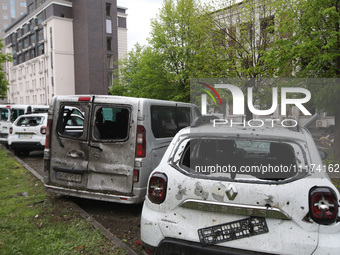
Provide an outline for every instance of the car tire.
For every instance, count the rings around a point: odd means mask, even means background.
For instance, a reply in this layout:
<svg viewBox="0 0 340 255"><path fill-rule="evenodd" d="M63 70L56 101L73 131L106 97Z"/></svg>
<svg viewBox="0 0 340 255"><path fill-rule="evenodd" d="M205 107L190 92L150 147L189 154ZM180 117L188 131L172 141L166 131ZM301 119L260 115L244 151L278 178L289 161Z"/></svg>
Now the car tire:
<svg viewBox="0 0 340 255"><path fill-rule="evenodd" d="M30 152L31 151L26 151L14 150L14 154L17 156L28 156Z"/></svg>
<svg viewBox="0 0 340 255"><path fill-rule="evenodd" d="M21 152L20 150L14 150L14 154L17 156L19 156Z"/></svg>

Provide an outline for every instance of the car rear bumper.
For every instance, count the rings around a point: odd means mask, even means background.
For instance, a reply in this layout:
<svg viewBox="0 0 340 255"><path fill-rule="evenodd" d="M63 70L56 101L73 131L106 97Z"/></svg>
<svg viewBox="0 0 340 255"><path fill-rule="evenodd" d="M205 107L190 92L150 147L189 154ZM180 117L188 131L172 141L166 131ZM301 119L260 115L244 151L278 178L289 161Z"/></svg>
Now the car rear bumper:
<svg viewBox="0 0 340 255"><path fill-rule="evenodd" d="M144 248L150 251L150 250L155 252L152 254L160 254L165 255L169 254L176 255L184 254L207 255L213 254L218 255L249 255L270 254L268 253L262 253L238 249L222 247L218 246L207 246L203 247L200 243L192 242L188 241L169 238L164 238L160 243L158 247L154 247L147 244L143 242L142 244Z"/></svg>
<svg viewBox="0 0 340 255"><path fill-rule="evenodd" d="M134 195L128 196L130 195L120 195L110 194L102 192L94 191L80 190L63 187L53 185L45 184L45 187L48 192L69 196L78 197L89 199L102 200L102 201L115 202L129 204L138 204L143 202L144 200L144 196Z"/></svg>
<svg viewBox="0 0 340 255"><path fill-rule="evenodd" d="M143 208L141 218L141 239L147 246L154 247L159 247L164 240L182 240L184 249L194 249L187 254L197 254L196 249L203 250L202 254L206 254L206 249L200 243L198 230L210 225L215 225L222 224L245 218L244 216L224 214L219 217L223 220L217 221L219 219L212 213L205 211L201 213L197 214L187 209L176 207L176 213L168 210L160 211L146 199ZM304 254L312 254L317 247L318 237L318 224L301 223L306 229L296 224L295 220L285 220L266 218L267 226L268 224L269 233L223 242L217 244L204 246L210 251L216 247L220 250L227 254L250 254L255 251L260 254L293 254L297 253ZM165 247L172 245L172 242L168 243ZM150 209L151 206L157 209ZM207 226L206 222L211 222ZM185 246L190 243L189 247Z"/></svg>
<svg viewBox="0 0 340 255"><path fill-rule="evenodd" d="M26 151L43 150L44 150L45 145L44 145L39 142L12 142L10 145L11 149L15 150Z"/></svg>
<svg viewBox="0 0 340 255"><path fill-rule="evenodd" d="M8 141L8 133L6 133L0 132L0 143L7 143Z"/></svg>

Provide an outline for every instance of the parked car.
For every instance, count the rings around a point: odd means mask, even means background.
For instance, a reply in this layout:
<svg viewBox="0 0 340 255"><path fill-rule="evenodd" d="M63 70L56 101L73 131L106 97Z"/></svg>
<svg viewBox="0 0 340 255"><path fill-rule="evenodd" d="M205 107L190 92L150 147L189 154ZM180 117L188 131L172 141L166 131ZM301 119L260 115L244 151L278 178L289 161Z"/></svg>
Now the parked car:
<svg viewBox="0 0 340 255"><path fill-rule="evenodd" d="M142 244L147 254L340 254L339 193L328 177L326 169L339 172L339 165L323 166L318 150L308 130L301 128L290 129L281 127L267 128L228 127L224 125L214 125L201 118L193 122L191 127L183 129L174 137L159 165L150 175L147 196L143 207L141 219L141 234Z"/></svg>
<svg viewBox="0 0 340 255"><path fill-rule="evenodd" d="M45 146L46 133L47 123L47 113L39 113L37 114L28 114L19 116L10 127L8 139L8 144L10 148L14 150L15 154L27 154L32 151L39 150L43 150Z"/></svg>
<svg viewBox="0 0 340 255"><path fill-rule="evenodd" d="M159 163L170 142L178 130L190 125L192 119L201 115L197 106L192 104L151 99L101 95L76 96L57 96L52 99L48 117L48 133L44 155L44 163L45 171L44 181L47 191L58 194L123 203L143 203L146 194L148 177L151 172ZM75 125L71 127L69 123L76 123L81 119L71 120L76 116L82 117L81 125Z"/></svg>
<svg viewBox="0 0 340 255"><path fill-rule="evenodd" d="M0 105L0 143L4 143L7 147L8 143L8 139L9 131L10 127L15 120L20 116L24 114L39 113L47 113L48 111L49 106L45 105L24 105L9 104L5 105Z"/></svg>

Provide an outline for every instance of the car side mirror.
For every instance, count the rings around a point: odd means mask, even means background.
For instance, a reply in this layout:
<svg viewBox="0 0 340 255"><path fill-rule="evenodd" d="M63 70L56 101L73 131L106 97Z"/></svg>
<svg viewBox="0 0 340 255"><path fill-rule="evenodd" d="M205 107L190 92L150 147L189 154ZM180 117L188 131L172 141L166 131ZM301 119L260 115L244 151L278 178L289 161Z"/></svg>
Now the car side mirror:
<svg viewBox="0 0 340 255"><path fill-rule="evenodd" d="M327 152L323 151L324 150L319 150L319 153L322 160L325 160L326 159L328 155Z"/></svg>

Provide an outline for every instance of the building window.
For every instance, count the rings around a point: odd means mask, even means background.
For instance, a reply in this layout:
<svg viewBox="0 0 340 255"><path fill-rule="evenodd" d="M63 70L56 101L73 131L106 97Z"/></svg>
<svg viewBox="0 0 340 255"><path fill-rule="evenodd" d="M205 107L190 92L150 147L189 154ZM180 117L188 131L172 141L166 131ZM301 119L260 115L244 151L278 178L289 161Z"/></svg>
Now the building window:
<svg viewBox="0 0 340 255"><path fill-rule="evenodd" d="M8 19L8 15L7 14L3 14L3 19L6 20Z"/></svg>
<svg viewBox="0 0 340 255"><path fill-rule="evenodd" d="M28 48L29 46L29 37L26 37L24 40L24 48Z"/></svg>
<svg viewBox="0 0 340 255"><path fill-rule="evenodd" d="M30 51L31 55L31 59L35 58L36 57L36 53L35 49L33 49Z"/></svg>
<svg viewBox="0 0 340 255"><path fill-rule="evenodd" d="M246 22L248 23L243 23L241 26L241 35L242 39L244 42L245 43L251 44L254 36L253 37L254 30L253 23L251 22Z"/></svg>
<svg viewBox="0 0 340 255"><path fill-rule="evenodd" d="M113 56L111 55L107 55L107 68L113 69Z"/></svg>
<svg viewBox="0 0 340 255"><path fill-rule="evenodd" d="M106 3L106 16L111 16L111 4L110 3Z"/></svg>
<svg viewBox="0 0 340 255"><path fill-rule="evenodd" d="M18 44L18 51L21 51L23 49L23 45L22 41L19 41Z"/></svg>
<svg viewBox="0 0 340 255"><path fill-rule="evenodd" d="M111 34L112 34L112 21L110 19L106 19L106 33Z"/></svg>
<svg viewBox="0 0 340 255"><path fill-rule="evenodd" d="M42 77L40 81L40 88L44 88L45 87L44 78Z"/></svg>
<svg viewBox="0 0 340 255"><path fill-rule="evenodd" d="M269 16L271 17L268 17L260 19L260 30L262 39L265 39L273 34L274 34L274 16Z"/></svg>
<svg viewBox="0 0 340 255"><path fill-rule="evenodd" d="M50 28L50 46L52 50L53 48L53 31L51 26Z"/></svg>
<svg viewBox="0 0 340 255"><path fill-rule="evenodd" d="M36 0L36 4L37 8L41 5L43 4L43 0Z"/></svg>
<svg viewBox="0 0 340 255"><path fill-rule="evenodd" d="M40 29L38 32L38 41L40 41L44 40L44 36L43 29Z"/></svg>
<svg viewBox="0 0 340 255"><path fill-rule="evenodd" d="M31 35L30 38L30 43L33 44L34 43L35 45L36 41L36 37L35 33Z"/></svg>
<svg viewBox="0 0 340 255"><path fill-rule="evenodd" d="M29 5L28 8L28 12L29 14L33 12L34 11L34 7L33 3Z"/></svg>
<svg viewBox="0 0 340 255"><path fill-rule="evenodd" d="M30 58L30 53L28 50L25 54L25 61L28 61Z"/></svg>
<svg viewBox="0 0 340 255"><path fill-rule="evenodd" d="M18 64L19 64L23 63L23 55L19 55L18 60Z"/></svg>
<svg viewBox="0 0 340 255"><path fill-rule="evenodd" d="M29 29L28 24L26 24L23 26L23 30L24 32L23 33L25 34L29 32Z"/></svg>
<svg viewBox="0 0 340 255"><path fill-rule="evenodd" d="M41 11L41 13L37 15L38 25L40 25L43 21L43 14Z"/></svg>
<svg viewBox="0 0 340 255"><path fill-rule="evenodd" d="M108 51L112 51L112 38L108 37L107 40L107 49Z"/></svg>
<svg viewBox="0 0 340 255"><path fill-rule="evenodd" d="M22 7L26 7L26 2L20 2L20 6Z"/></svg>
<svg viewBox="0 0 340 255"><path fill-rule="evenodd" d="M107 83L109 89L113 84L113 73L112 72L108 72L107 77Z"/></svg>
<svg viewBox="0 0 340 255"><path fill-rule="evenodd" d="M38 50L38 54L39 56L44 54L44 45L42 44L43 45L39 45Z"/></svg>
<svg viewBox="0 0 340 255"><path fill-rule="evenodd" d="M126 18L120 17L117 18L118 26L118 27L125 28L127 27L126 22Z"/></svg>
<svg viewBox="0 0 340 255"><path fill-rule="evenodd" d="M16 1L14 0L10 0L10 8L11 18L16 18L16 10L15 5L16 7Z"/></svg>
<svg viewBox="0 0 340 255"><path fill-rule="evenodd" d="M7 10L7 4L3 4L2 8L3 10Z"/></svg>

